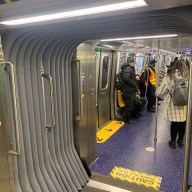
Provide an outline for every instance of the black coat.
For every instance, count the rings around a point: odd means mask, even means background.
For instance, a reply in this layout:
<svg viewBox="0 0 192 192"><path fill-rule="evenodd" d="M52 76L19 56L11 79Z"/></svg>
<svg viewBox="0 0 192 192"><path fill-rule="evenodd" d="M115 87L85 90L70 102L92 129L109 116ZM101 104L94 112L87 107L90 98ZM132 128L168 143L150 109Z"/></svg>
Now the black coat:
<svg viewBox="0 0 192 192"><path fill-rule="evenodd" d="M135 72L135 68L130 65L131 64L125 63L124 63L121 68L122 70L122 76L123 84L122 91L123 93L128 92L136 92L137 90L137 85Z"/></svg>

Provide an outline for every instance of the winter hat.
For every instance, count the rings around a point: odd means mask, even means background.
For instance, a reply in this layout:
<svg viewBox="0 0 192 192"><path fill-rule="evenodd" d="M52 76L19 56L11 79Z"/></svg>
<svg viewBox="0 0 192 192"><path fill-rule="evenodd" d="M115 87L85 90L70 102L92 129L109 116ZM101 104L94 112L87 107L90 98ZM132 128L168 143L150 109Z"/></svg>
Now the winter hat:
<svg viewBox="0 0 192 192"><path fill-rule="evenodd" d="M127 63L131 63L135 62L135 54L129 54L127 58Z"/></svg>
<svg viewBox="0 0 192 192"><path fill-rule="evenodd" d="M150 59L150 64L155 64L156 62L155 58L154 60L153 58L151 61Z"/></svg>

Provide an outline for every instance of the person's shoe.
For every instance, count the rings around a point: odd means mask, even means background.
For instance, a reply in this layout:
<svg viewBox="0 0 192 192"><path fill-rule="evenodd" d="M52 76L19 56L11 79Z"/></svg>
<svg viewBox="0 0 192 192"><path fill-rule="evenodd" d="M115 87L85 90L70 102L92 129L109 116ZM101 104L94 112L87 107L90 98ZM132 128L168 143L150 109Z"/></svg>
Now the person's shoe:
<svg viewBox="0 0 192 192"><path fill-rule="evenodd" d="M154 113L155 113L155 111L152 107L151 109L147 109L147 111Z"/></svg>
<svg viewBox="0 0 192 192"><path fill-rule="evenodd" d="M125 121L125 124L131 124L135 122L136 121L130 120L129 121Z"/></svg>
<svg viewBox="0 0 192 192"><path fill-rule="evenodd" d="M177 143L178 145L178 147L183 147L184 145L183 140L178 139Z"/></svg>
<svg viewBox="0 0 192 192"><path fill-rule="evenodd" d="M169 141L168 144L171 148L176 149L176 142L174 141Z"/></svg>
<svg viewBox="0 0 192 192"><path fill-rule="evenodd" d="M140 116L138 114L136 115L132 115L131 118L136 118L137 120Z"/></svg>
<svg viewBox="0 0 192 192"><path fill-rule="evenodd" d="M121 117L115 119L118 121L124 121L123 118L119 118Z"/></svg>

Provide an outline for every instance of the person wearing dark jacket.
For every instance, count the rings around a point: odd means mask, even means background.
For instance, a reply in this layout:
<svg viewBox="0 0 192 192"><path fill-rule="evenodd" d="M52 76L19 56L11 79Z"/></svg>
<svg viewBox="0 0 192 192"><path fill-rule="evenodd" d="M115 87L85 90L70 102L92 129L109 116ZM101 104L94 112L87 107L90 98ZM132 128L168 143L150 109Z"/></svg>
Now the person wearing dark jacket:
<svg viewBox="0 0 192 192"><path fill-rule="evenodd" d="M171 62L169 66L167 66L167 73L168 75L171 71L174 65L178 60L178 57L176 57L175 56L174 61Z"/></svg>
<svg viewBox="0 0 192 192"><path fill-rule="evenodd" d="M121 68L122 70L122 76L123 84L122 89L123 97L125 104L123 118L125 123L132 123L131 119L130 119L136 95L137 89L137 85L135 71L135 67L134 69L135 63L135 59L133 55L127 58L127 63L124 63Z"/></svg>

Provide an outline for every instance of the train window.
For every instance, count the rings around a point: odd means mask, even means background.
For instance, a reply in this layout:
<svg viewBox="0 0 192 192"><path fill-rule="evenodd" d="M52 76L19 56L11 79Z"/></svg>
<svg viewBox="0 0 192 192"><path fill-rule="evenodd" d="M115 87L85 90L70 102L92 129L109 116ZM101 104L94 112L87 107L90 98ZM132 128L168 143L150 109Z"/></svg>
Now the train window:
<svg viewBox="0 0 192 192"><path fill-rule="evenodd" d="M101 84L101 88L102 90L106 89L108 85L108 81L109 69L109 55L105 55L102 60L102 69Z"/></svg>
<svg viewBox="0 0 192 192"><path fill-rule="evenodd" d="M143 66L143 56L142 55L138 55L137 57L136 55L136 70L137 74L141 75L142 70Z"/></svg>

